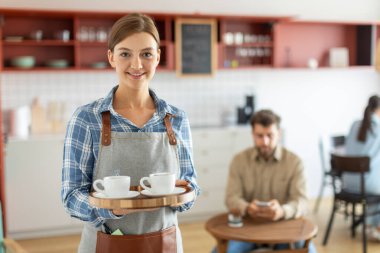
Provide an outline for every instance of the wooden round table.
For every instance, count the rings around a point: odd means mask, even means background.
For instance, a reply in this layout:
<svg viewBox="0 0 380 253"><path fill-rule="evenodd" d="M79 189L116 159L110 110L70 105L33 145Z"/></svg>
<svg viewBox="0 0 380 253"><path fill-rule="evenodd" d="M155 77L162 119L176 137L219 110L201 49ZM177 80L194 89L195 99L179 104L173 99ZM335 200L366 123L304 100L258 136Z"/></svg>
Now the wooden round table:
<svg viewBox="0 0 380 253"><path fill-rule="evenodd" d="M277 253L284 252L303 252L307 253L310 240L316 236L318 230L317 226L308 220L303 218L288 220L284 220L273 222L254 221L250 218L243 218L243 227L237 228L229 227L227 218L228 214L224 213L210 218L206 223L206 229L217 241L217 245L218 253L225 253L227 250L227 246L228 240L235 240L255 243L264 244L275 244L284 243L291 244L298 241L305 241L305 248L299 249L276 251Z"/></svg>

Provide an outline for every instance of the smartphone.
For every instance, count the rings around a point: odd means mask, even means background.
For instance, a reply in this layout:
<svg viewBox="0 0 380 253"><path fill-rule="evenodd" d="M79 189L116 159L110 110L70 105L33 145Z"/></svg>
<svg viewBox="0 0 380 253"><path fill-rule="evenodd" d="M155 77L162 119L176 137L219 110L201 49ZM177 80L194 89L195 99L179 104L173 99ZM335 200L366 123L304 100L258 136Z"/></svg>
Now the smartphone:
<svg viewBox="0 0 380 253"><path fill-rule="evenodd" d="M256 205L260 207L266 207L270 206L270 202L256 201Z"/></svg>

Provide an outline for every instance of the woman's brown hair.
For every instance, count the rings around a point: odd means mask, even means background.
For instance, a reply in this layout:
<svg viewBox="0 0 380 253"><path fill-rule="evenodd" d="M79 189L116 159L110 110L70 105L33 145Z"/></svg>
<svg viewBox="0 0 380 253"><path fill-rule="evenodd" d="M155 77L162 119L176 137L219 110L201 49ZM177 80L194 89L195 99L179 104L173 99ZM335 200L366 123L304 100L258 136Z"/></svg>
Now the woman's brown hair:
<svg viewBox="0 0 380 253"><path fill-rule="evenodd" d="M109 37L108 42L108 48L112 53L116 44L117 44L129 36L136 33L144 32L148 33L153 36L157 44L158 49L160 45L160 40L158 31L152 18L146 15L137 13L132 13L117 20L112 27Z"/></svg>
<svg viewBox="0 0 380 253"><path fill-rule="evenodd" d="M368 105L366 107L364 112L364 116L360 126L357 138L357 140L361 142L365 142L366 140L367 134L368 132L372 132L371 120L371 116L375 111L377 109L380 107L380 97L376 95L370 97L368 101Z"/></svg>

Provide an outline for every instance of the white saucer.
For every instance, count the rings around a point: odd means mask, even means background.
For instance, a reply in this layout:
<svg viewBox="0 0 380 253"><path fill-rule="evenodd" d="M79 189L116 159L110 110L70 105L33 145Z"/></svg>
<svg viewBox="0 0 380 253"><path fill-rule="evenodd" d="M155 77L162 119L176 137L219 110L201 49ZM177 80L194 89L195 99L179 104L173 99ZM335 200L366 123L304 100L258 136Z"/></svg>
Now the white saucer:
<svg viewBox="0 0 380 253"><path fill-rule="evenodd" d="M125 196L119 197L111 197L107 196L104 194L100 192L95 192L94 191L93 196L98 198L115 199L119 199L132 198L137 197L140 193L137 191L129 191Z"/></svg>
<svg viewBox="0 0 380 253"><path fill-rule="evenodd" d="M176 188L173 191L173 192L166 194L156 194L151 192L147 190L142 190L141 193L142 194L149 197L155 197L164 196L175 195L180 194L185 192L187 190L184 188L178 187L174 187Z"/></svg>

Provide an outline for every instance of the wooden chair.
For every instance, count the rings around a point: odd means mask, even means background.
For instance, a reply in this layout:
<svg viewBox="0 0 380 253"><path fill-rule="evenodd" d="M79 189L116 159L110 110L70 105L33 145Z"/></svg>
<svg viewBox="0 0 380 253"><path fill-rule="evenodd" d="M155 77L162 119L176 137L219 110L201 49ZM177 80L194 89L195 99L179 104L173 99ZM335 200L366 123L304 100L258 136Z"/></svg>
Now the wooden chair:
<svg viewBox="0 0 380 253"><path fill-rule="evenodd" d="M320 202L323 196L323 193L326 186L331 184L332 179L331 178L330 155L331 152L339 152L344 149L345 141L345 135L338 135L336 136L321 136L319 140L319 150L322 172L322 180L320 188L319 194L315 203L314 209L314 213L317 213L319 208Z"/></svg>
<svg viewBox="0 0 380 253"><path fill-rule="evenodd" d="M8 238L4 238L2 222L2 216L1 201L0 203L0 245L0 252L13 253L29 253L25 249L20 246L17 242L13 240Z"/></svg>
<svg viewBox="0 0 380 253"><path fill-rule="evenodd" d="M335 213L339 211L342 203L346 206L347 203L352 204L352 215L351 234L353 238L355 235L355 230L358 225L362 224L362 236L363 252L367 253L366 222L367 216L377 214L379 213L367 213L367 205L380 204L380 195L367 194L365 190L365 173L370 171L370 158L366 156L355 157L349 156L343 156L335 154L331 154L331 164L334 194L334 198L333 207L323 242L323 246L327 244ZM342 174L346 172L357 173L360 178L360 193L355 193L349 192L341 189L342 181ZM359 214L356 213L355 208L356 203L362 205L362 212Z"/></svg>

